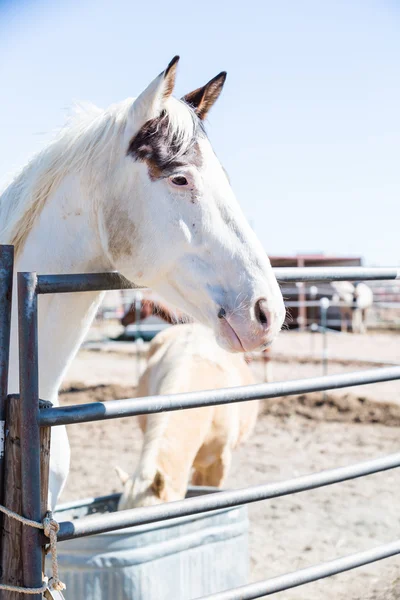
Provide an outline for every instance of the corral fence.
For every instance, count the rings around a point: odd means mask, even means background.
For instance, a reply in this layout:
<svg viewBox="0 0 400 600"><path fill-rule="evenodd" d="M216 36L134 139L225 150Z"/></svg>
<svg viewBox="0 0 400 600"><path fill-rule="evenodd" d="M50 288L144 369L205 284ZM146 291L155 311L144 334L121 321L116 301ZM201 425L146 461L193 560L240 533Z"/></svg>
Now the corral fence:
<svg viewBox="0 0 400 600"><path fill-rule="evenodd" d="M40 433L41 428L168 411L292 395L400 379L400 366L374 369L292 381L261 384L237 388L140 398L49 408L39 402L37 308L39 295L133 288L131 284L116 273L60 275L18 273L18 293L20 394L22 515L39 523L42 521L40 476L41 468ZM214 493L170 503L87 517L60 523L58 541L81 537L240 505L301 492L400 467L400 452L382 458L303 476L285 481ZM205 596L202 600L248 600L265 596L314 581L389 557L400 553L400 539L388 544L278 577ZM13 272L13 247L3 245L0 249L0 419L4 421L7 396L7 379L9 356L10 322ZM393 268L340 267L336 268L279 268L274 271L279 282L306 282L392 280L400 278L400 270ZM42 532L26 527L22 540L23 584L28 587L42 588L43 548L47 541ZM40 600L41 593L30 597Z"/></svg>

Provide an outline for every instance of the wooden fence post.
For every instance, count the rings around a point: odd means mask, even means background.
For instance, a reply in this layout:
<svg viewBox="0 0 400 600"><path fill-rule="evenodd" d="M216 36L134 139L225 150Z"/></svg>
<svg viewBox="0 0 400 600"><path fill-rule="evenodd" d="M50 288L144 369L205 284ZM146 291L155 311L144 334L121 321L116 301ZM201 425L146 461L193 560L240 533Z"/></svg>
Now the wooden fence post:
<svg viewBox="0 0 400 600"><path fill-rule="evenodd" d="M19 396L8 396L6 419L5 463L4 492L4 506L21 515L22 492L21 487L21 458L20 439ZM23 586L23 568L21 551L22 539L26 526L4 515L2 535L2 571L1 582L17 586ZM48 509L48 492L50 445L50 436L51 428L41 428L40 438L41 452L41 499L42 517L44 517ZM0 591L0 600L29 600L33 596L12 592ZM40 401L40 407L51 406L50 403ZM44 552L43 554L43 566L44 564Z"/></svg>

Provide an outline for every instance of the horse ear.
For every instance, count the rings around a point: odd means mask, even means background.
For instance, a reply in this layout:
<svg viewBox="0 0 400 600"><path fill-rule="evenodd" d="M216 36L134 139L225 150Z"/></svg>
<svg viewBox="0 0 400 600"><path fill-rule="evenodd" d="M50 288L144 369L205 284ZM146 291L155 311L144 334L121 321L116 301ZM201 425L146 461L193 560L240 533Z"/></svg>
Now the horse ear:
<svg viewBox="0 0 400 600"><path fill-rule="evenodd" d="M125 485L129 479L130 478L129 474L122 469L118 466L115 466L115 470L120 479L122 483L122 485Z"/></svg>
<svg viewBox="0 0 400 600"><path fill-rule="evenodd" d="M163 491L165 487L165 478L161 472L157 471L151 486L152 491L156 494L156 496L160 498Z"/></svg>
<svg viewBox="0 0 400 600"><path fill-rule="evenodd" d="M157 117L160 113L166 100L171 96L174 88L176 76L177 66L179 60L179 56L175 56L170 62L165 70L158 75L140 95L135 100L132 107L135 113L136 117L144 121Z"/></svg>
<svg viewBox="0 0 400 600"><path fill-rule="evenodd" d="M196 113L201 120L205 119L209 111L220 95L226 79L227 74L226 72L222 72L212 79L204 86L193 91L182 98L182 100L193 107Z"/></svg>

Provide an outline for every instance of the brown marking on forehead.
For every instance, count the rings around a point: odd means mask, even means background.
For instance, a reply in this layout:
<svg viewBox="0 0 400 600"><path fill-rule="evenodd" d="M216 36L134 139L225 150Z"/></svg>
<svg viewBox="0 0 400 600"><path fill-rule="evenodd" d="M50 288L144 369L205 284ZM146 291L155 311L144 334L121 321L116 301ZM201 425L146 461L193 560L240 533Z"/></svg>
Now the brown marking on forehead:
<svg viewBox="0 0 400 600"><path fill-rule="evenodd" d="M147 163L150 178L154 180L167 177L180 168L191 165L200 167L202 162L200 151L197 141L200 135L204 135L204 131L199 121L194 120L194 130L192 138L184 143L180 136L171 128L168 113L164 110L160 116L146 122L130 142L127 153L136 160L140 160Z"/></svg>

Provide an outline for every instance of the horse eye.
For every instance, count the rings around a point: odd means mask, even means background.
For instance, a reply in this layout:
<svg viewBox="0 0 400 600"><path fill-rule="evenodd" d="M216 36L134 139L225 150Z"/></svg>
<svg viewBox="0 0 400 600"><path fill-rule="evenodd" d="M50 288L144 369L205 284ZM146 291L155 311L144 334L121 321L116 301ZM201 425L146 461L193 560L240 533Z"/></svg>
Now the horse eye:
<svg viewBox="0 0 400 600"><path fill-rule="evenodd" d="M171 177L171 179L170 179L173 184L179 186L186 186L188 183L187 179L183 176L174 176L176 177Z"/></svg>

